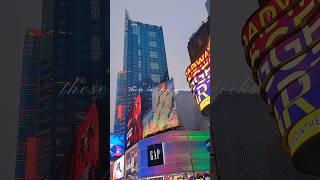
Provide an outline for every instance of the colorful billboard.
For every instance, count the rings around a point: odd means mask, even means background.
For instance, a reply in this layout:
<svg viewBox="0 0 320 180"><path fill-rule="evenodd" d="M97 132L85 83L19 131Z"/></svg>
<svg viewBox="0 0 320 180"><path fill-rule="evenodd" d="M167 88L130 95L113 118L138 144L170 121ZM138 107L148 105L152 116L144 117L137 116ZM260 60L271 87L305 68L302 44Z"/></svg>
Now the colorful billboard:
<svg viewBox="0 0 320 180"><path fill-rule="evenodd" d="M110 134L110 159L116 159L124 155L125 147L125 138L124 134Z"/></svg>
<svg viewBox="0 0 320 180"><path fill-rule="evenodd" d="M124 156L122 156L114 162L113 167L113 180L122 180L126 179L124 177L124 172L125 174L124 169L125 169L124 166L125 166L124 163Z"/></svg>
<svg viewBox="0 0 320 180"><path fill-rule="evenodd" d="M320 138L320 123L319 119L320 99L320 82L319 78L320 72L320 1L316 0L302 0L298 1L270 1L258 9L247 21L243 29L242 38L242 42L245 52L248 65L252 68L253 75L260 88L263 99L268 103L270 111L277 122L282 138L282 143L284 147L291 155L293 164L296 168L306 173L314 175L320 175L320 170L316 165L320 163L318 153L320 150L319 142Z"/></svg>
<svg viewBox="0 0 320 180"><path fill-rule="evenodd" d="M142 122L141 118L142 108L142 103L141 96L140 94L135 98L134 103L128 120L127 127L127 138L126 145L127 149L129 148L136 143L141 139L142 139Z"/></svg>
<svg viewBox="0 0 320 180"><path fill-rule="evenodd" d="M100 149L99 126L99 118L97 108L95 104L93 104L89 112L86 117L81 124L77 131L75 142L75 145L73 151L73 165L74 163L73 172L73 179L96 179L100 176L96 172L100 165Z"/></svg>
<svg viewBox="0 0 320 180"><path fill-rule="evenodd" d="M161 83L157 86L153 88L152 89L152 109L148 112L143 120L143 136L144 138L149 135L152 134L156 134L165 130L177 127L181 124L178 118L178 114L176 106L173 79L171 79Z"/></svg>
<svg viewBox="0 0 320 180"><path fill-rule="evenodd" d="M125 176L127 180L137 180L138 178L138 160L139 162L138 155L138 149L137 144L136 144L126 151L125 156Z"/></svg>
<svg viewBox="0 0 320 180"><path fill-rule="evenodd" d="M210 110L210 57L210 38L208 41L207 47L204 49L202 54L194 60L192 64L188 66L186 70L186 74L187 80L198 105L199 110L205 115L209 116Z"/></svg>
<svg viewBox="0 0 320 180"><path fill-rule="evenodd" d="M139 158L138 169L138 174L139 178L152 177L157 176L161 176L165 174L174 174L198 172L209 171L210 169L210 153L207 149L206 144L207 140L210 139L210 131L195 131L177 130L173 130L153 136L143 139L138 142L138 154Z"/></svg>

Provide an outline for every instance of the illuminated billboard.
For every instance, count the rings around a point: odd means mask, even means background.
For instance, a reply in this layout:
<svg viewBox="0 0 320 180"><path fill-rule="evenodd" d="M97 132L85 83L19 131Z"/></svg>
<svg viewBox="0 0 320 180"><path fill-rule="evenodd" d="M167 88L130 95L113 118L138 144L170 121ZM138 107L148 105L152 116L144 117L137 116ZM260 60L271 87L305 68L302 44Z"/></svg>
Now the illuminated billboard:
<svg viewBox="0 0 320 180"><path fill-rule="evenodd" d="M125 166L124 163L124 156L121 157L114 162L113 167L113 180L122 180L126 179L124 177L124 172L125 174L124 169L125 169L124 166Z"/></svg>
<svg viewBox="0 0 320 180"><path fill-rule="evenodd" d="M141 121L142 104L141 95L139 94L135 99L131 112L131 113L129 116L128 122L127 125L127 136L126 147L129 148L136 143L141 139L142 139L142 119Z"/></svg>
<svg viewBox="0 0 320 180"><path fill-rule="evenodd" d="M136 144L126 151L125 156L125 176L127 180L137 180L138 178L138 160L139 162L138 155L138 149L137 144Z"/></svg>
<svg viewBox="0 0 320 180"><path fill-rule="evenodd" d="M190 87L195 98L199 109L204 115L209 116L210 112L210 38L206 47L205 49L204 49L202 54L194 60L192 64L188 66L186 70L186 74L185 74Z"/></svg>
<svg viewBox="0 0 320 180"><path fill-rule="evenodd" d="M110 134L110 159L116 159L124 155L125 147L125 139L124 134Z"/></svg>
<svg viewBox="0 0 320 180"><path fill-rule="evenodd" d="M320 162L319 150L320 128L319 112L320 108L320 42L320 1L314 0L295 0L290 1L269 1L257 10L248 20L243 28L242 37L242 41L248 65L251 67L254 78L258 84L263 98L268 104L272 115L277 122L282 138L282 143L284 147L291 155L293 164L296 168L306 173L314 175L320 175L320 169L316 167Z"/></svg>
<svg viewBox="0 0 320 180"><path fill-rule="evenodd" d="M150 111L148 112L143 120L143 137L145 137L151 134L155 134L172 128L179 127L180 123L176 106L173 79L171 79L161 83L153 88L152 89L152 107Z"/></svg>
<svg viewBox="0 0 320 180"><path fill-rule="evenodd" d="M208 139L210 139L210 131L195 131L177 130L173 130L153 136L143 139L138 142L138 155L139 159L138 168L138 174L139 178L151 177L164 175L165 174L169 175L185 173L200 172L210 171L210 152L208 151L206 146Z"/></svg>

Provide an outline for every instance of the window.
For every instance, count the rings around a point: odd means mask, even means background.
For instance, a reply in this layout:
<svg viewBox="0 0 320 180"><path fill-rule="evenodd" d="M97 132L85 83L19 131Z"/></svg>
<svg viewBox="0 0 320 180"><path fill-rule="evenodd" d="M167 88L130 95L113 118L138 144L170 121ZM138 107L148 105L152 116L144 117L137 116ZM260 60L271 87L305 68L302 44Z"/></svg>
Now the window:
<svg viewBox="0 0 320 180"><path fill-rule="evenodd" d="M138 56L141 56L141 49L138 49Z"/></svg>
<svg viewBox="0 0 320 180"><path fill-rule="evenodd" d="M142 81L142 74L140 72L138 75L138 80L141 81Z"/></svg>
<svg viewBox="0 0 320 180"><path fill-rule="evenodd" d="M149 46L152 47L157 47L157 45L156 41L149 41Z"/></svg>
<svg viewBox="0 0 320 180"><path fill-rule="evenodd" d="M153 58L158 58L158 53L155 51L150 51L150 57Z"/></svg>
<svg viewBox="0 0 320 180"><path fill-rule="evenodd" d="M160 82L160 75L158 74L151 74L151 80L156 83Z"/></svg>
<svg viewBox="0 0 320 180"><path fill-rule="evenodd" d="M131 25L133 33L135 34L139 34L140 28L139 30L139 26L135 23L132 23Z"/></svg>
<svg viewBox="0 0 320 180"><path fill-rule="evenodd" d="M101 51L100 36L96 35L92 35L91 38L91 58L92 62L96 62L100 60L101 58Z"/></svg>
<svg viewBox="0 0 320 180"><path fill-rule="evenodd" d="M92 0L91 3L91 20L99 20L100 12L99 5L100 5L98 0Z"/></svg>
<svg viewBox="0 0 320 180"><path fill-rule="evenodd" d="M138 68L141 68L142 65L141 61L138 61Z"/></svg>
<svg viewBox="0 0 320 180"><path fill-rule="evenodd" d="M151 69L154 70L159 70L159 64L156 62L151 62Z"/></svg>
<svg viewBox="0 0 320 180"><path fill-rule="evenodd" d="M156 38L156 32L152 31L149 31L148 33L150 38L151 37Z"/></svg>

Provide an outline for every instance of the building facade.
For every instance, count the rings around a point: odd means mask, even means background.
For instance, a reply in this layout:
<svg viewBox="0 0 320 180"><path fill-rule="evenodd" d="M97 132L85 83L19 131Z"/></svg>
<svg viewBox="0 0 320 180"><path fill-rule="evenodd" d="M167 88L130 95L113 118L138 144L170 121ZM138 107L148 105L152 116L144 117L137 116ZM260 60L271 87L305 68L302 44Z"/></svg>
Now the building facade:
<svg viewBox="0 0 320 180"><path fill-rule="evenodd" d="M118 74L117 79L116 98L115 114L114 119L114 126L113 133L118 134L125 134L126 132L126 119L125 115L126 111L126 72L122 71L119 71Z"/></svg>
<svg viewBox="0 0 320 180"><path fill-rule="evenodd" d="M315 177L304 174L295 169L292 164L288 155L286 155L279 145L281 138L277 130L276 124L272 119L269 113L266 104L262 101L259 93L224 92L222 92L212 104L212 109L211 124L213 128L214 138L214 143L216 154L218 174L222 180L239 180L243 179L250 180L254 180L258 179L265 180L283 179L298 180L313 180L320 179Z"/></svg>
<svg viewBox="0 0 320 180"><path fill-rule="evenodd" d="M151 92L151 87L158 85L162 81L169 79L167 61L164 41L163 30L161 26L152 25L143 23L136 21L132 21L127 11L126 10L125 19L125 23L124 58L123 69L126 73L126 89L125 112L124 117L126 118L126 122L134 101L134 99L139 93L142 95L144 102L143 106L145 111L151 108L152 97Z"/></svg>
<svg viewBox="0 0 320 180"><path fill-rule="evenodd" d="M40 177L44 179L57 179L57 171L62 158L67 150L71 147L77 129L85 117L93 100L93 96L100 96L104 102L106 99L105 95L109 90L105 87L108 81L107 74L107 61L109 49L107 46L109 39L107 39L107 0L92 0L88 1L82 0L44 0L42 7L42 31L46 34L42 46L40 92L40 107L39 136L40 142L38 146L39 153L38 160L39 164L38 171Z"/></svg>
<svg viewBox="0 0 320 180"><path fill-rule="evenodd" d="M40 50L41 40L43 37L41 30L37 29L27 29L26 32L24 42L23 56L21 72L20 102L19 109L18 133L17 137L16 158L16 164L15 179L37 179L37 158L36 160L37 153L36 146L37 148L38 140L37 136L38 130L38 122L39 118L38 114L39 108L39 93L40 79L39 75L40 69Z"/></svg>
<svg viewBox="0 0 320 180"><path fill-rule="evenodd" d="M198 108L193 95L191 91L178 91L175 96L179 119L182 127L182 129L191 130L198 130L209 131L210 123L210 118L203 115L201 113Z"/></svg>

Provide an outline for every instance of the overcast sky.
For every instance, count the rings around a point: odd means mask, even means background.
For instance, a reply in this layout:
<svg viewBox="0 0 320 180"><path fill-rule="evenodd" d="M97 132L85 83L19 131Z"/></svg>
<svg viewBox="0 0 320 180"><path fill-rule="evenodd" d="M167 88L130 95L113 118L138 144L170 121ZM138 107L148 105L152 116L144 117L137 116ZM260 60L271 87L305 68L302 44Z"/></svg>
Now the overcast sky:
<svg viewBox="0 0 320 180"><path fill-rule="evenodd" d="M159 25L163 27L166 52L169 72L169 76L174 78L175 88L178 89L189 89L184 74L186 68L190 63L190 61L187 49L187 44L191 36L208 16L205 5L206 0L134 0L111 0L110 23L110 38L111 52L110 65L111 69L110 74L110 108L110 125L111 131L113 131L115 107L116 85L117 72L122 69L123 65L124 31L125 9L127 9L132 20L155 25Z"/></svg>

